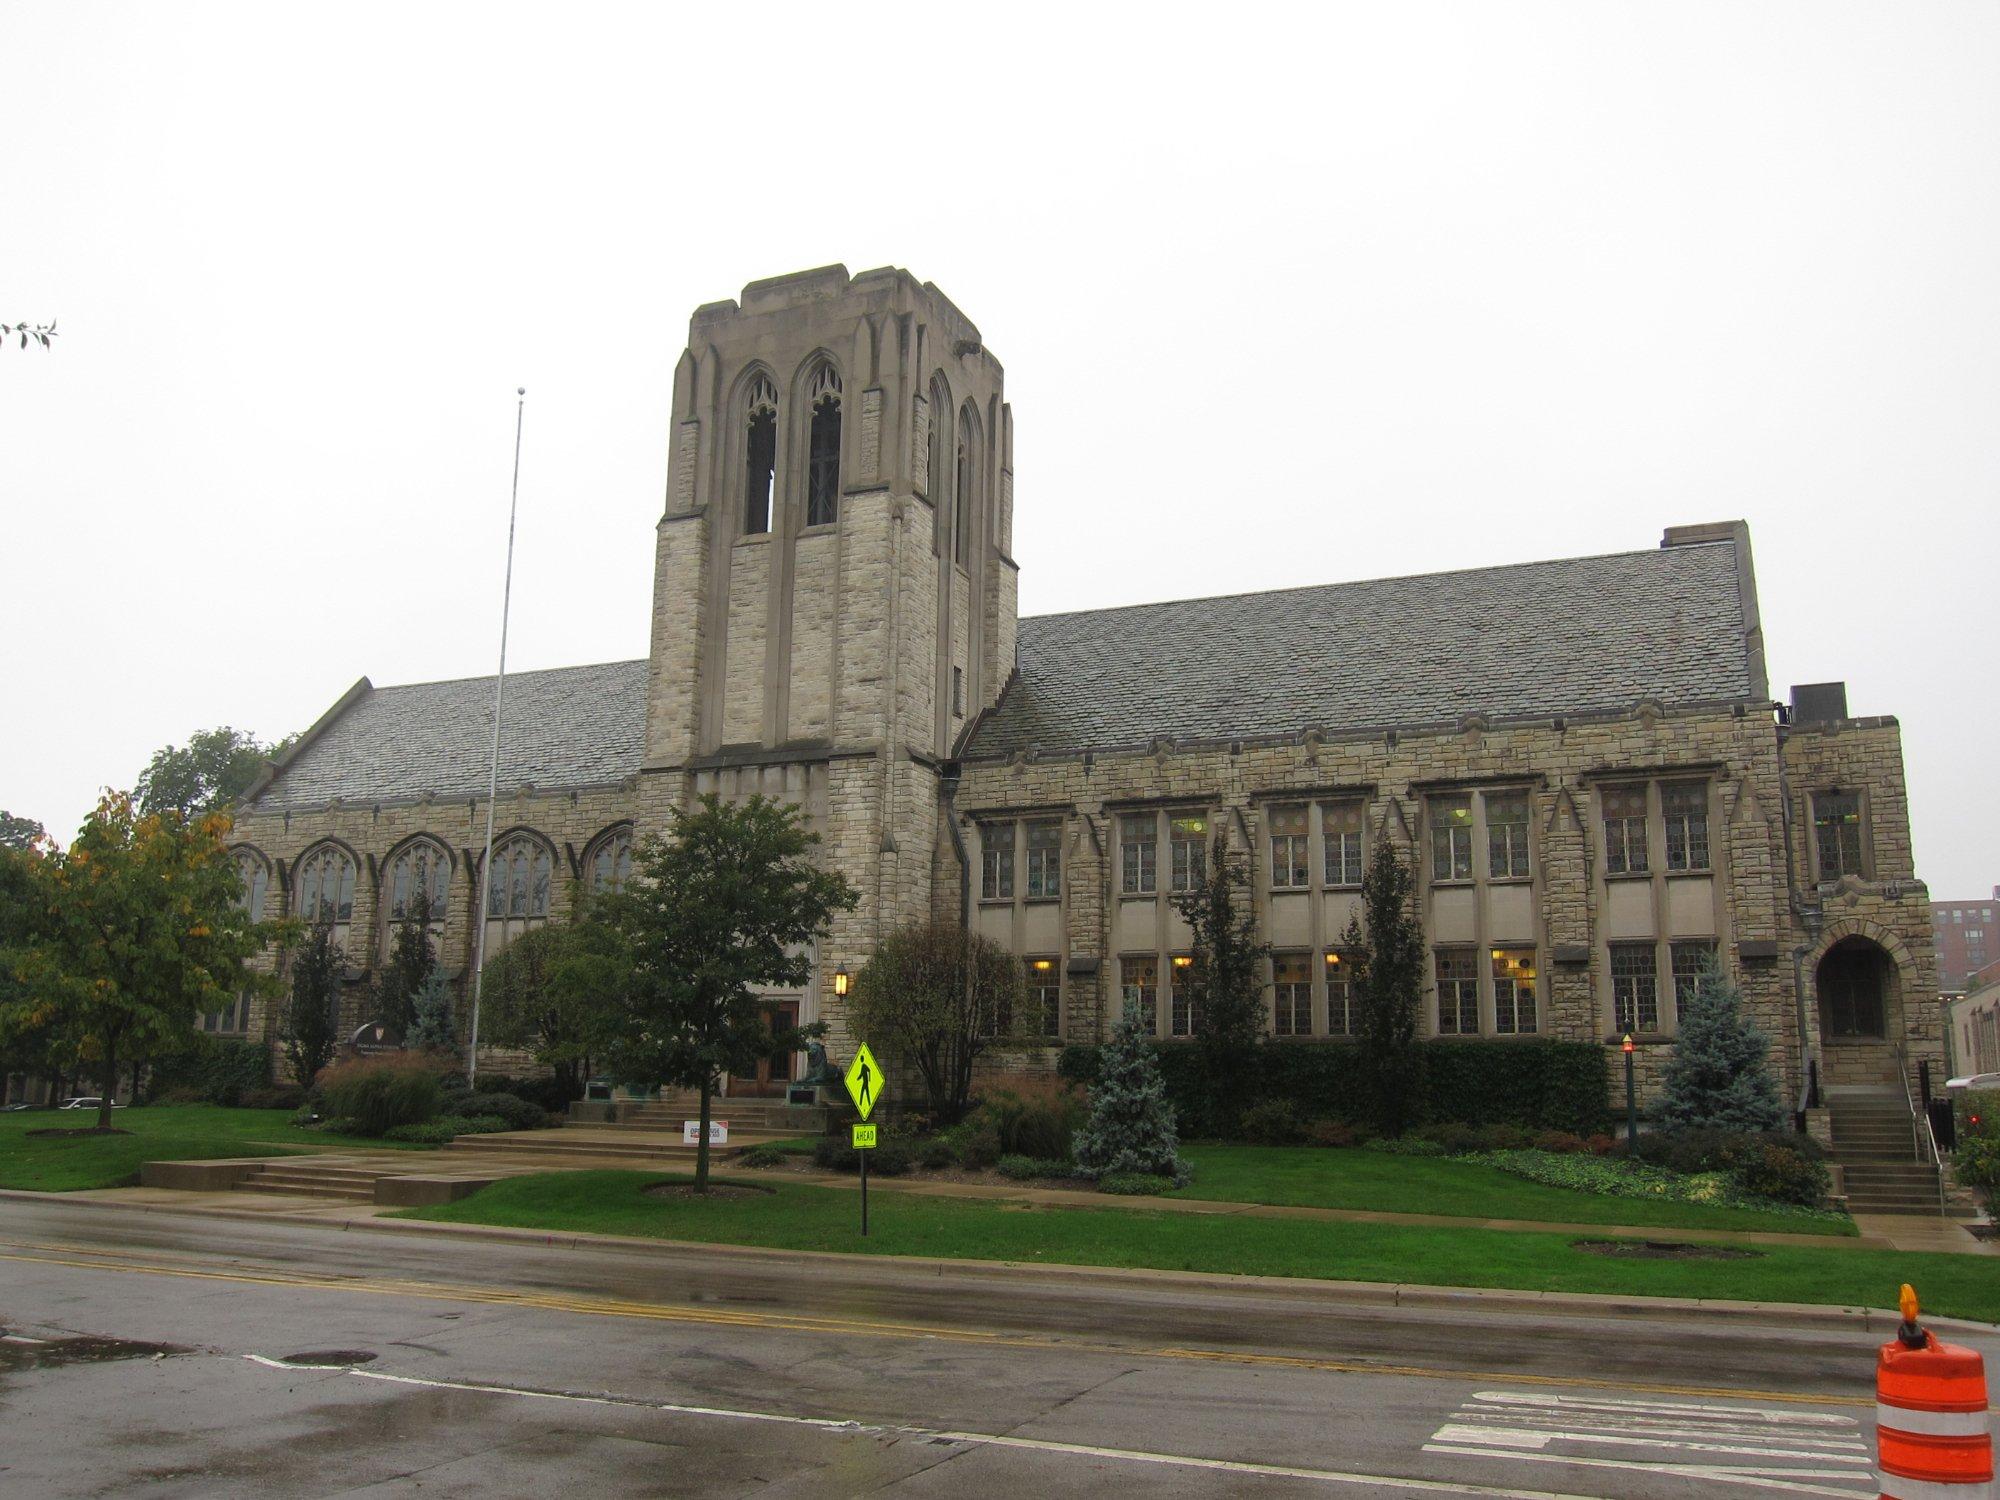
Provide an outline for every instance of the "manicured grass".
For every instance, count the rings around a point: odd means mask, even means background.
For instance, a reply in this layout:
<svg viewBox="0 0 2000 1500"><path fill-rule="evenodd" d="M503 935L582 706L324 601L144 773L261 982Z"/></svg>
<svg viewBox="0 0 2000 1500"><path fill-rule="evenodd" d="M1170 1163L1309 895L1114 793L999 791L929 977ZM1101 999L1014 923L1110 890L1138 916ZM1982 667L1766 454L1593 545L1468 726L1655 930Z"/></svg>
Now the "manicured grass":
<svg viewBox="0 0 2000 1500"><path fill-rule="evenodd" d="M748 1178L728 1179L772 1190L740 1199L647 1199L641 1189L652 1183L688 1179L632 1171L595 1171L506 1178L453 1205L404 1211L403 1217L795 1249L1635 1295L1695 1297L1890 1307L1902 1281L1917 1285L1927 1310L1939 1314L2000 1321L2000 1281L1985 1258L1798 1245L1756 1246L1757 1258L1731 1261L1638 1261L1606 1259L1573 1249L1570 1236L1552 1233L1200 1215L1169 1211L1040 1207L884 1192L872 1198L870 1238L858 1235L858 1197L853 1191Z"/></svg>
<svg viewBox="0 0 2000 1500"><path fill-rule="evenodd" d="M1279 1205L1422 1213L1464 1217L1794 1233L1804 1235L1854 1235L1853 1223L1720 1206L1605 1196L1535 1183L1474 1160L1403 1156L1361 1149L1219 1145L1191 1145L1183 1152L1196 1173L1190 1186L1171 1195L1184 1198Z"/></svg>
<svg viewBox="0 0 2000 1500"><path fill-rule="evenodd" d="M96 1123L95 1111L38 1110L0 1114L0 1188L58 1192L135 1184L142 1163L160 1160L191 1160L310 1152L344 1144L396 1149L397 1143L301 1130L290 1123L291 1111L234 1109L211 1106L149 1106L115 1110L112 1122L125 1135L32 1138L30 1131L49 1129L86 1129Z"/></svg>

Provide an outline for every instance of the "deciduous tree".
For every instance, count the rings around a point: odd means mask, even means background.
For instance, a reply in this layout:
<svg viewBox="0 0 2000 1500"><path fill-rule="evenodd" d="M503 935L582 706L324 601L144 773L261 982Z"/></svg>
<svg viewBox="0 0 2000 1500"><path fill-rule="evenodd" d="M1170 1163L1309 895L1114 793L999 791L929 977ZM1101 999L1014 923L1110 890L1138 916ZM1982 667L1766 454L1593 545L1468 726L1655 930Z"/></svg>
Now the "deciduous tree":
<svg viewBox="0 0 2000 1500"><path fill-rule="evenodd" d="M1021 1013L1022 976L1019 962L997 943L942 920L910 926L887 936L858 973L848 1002L855 1034L914 1064L924 1084L930 1113L941 1123L954 1123L968 1112L974 1063Z"/></svg>
<svg viewBox="0 0 2000 1500"><path fill-rule="evenodd" d="M198 1014L231 1003L240 991L263 984L245 965L262 945L263 933L241 906L239 875L225 843L230 821L220 815L140 814L127 794L107 793L68 849L50 851L31 861L42 907L36 929L14 960L19 987L0 1011L0 1028L13 1032L51 1025L74 1042L80 1061L102 1080L105 1101L97 1128L108 1129L120 1063L185 1044Z"/></svg>
<svg viewBox="0 0 2000 1500"><path fill-rule="evenodd" d="M1377 840L1362 882L1360 911L1351 919L1343 941L1351 966L1356 1036L1360 1045L1368 1114L1379 1131L1395 1136L1421 1121L1424 1096L1424 1058L1419 1042L1419 1012L1424 986L1424 941L1414 902L1415 882L1410 868L1386 837Z"/></svg>
<svg viewBox="0 0 2000 1500"><path fill-rule="evenodd" d="M710 793L690 809L676 809L667 835L635 849L634 876L622 889L600 899L600 917L617 937L623 969L616 987L617 1021L606 1061L620 1081L649 1091L670 1083L698 1090L700 1129L695 1188L706 1193L709 1162L708 1130L713 1093L723 1076L752 1069L757 1059L795 1050L821 1026L773 1031L759 1002L759 990L802 986L811 975L811 945L827 928L835 913L855 906L857 894L842 875L816 867L811 856L818 837L805 829L795 808L756 795L742 804L725 804Z"/></svg>
<svg viewBox="0 0 2000 1500"><path fill-rule="evenodd" d="M296 735L268 747L252 735L226 726L193 734L185 746L166 746L157 751L138 779L136 789L140 811L147 814L173 809L190 814L228 807L253 785L269 760L289 747Z"/></svg>
<svg viewBox="0 0 2000 1500"><path fill-rule="evenodd" d="M0 810L0 850L25 853L35 848L46 839L44 826L39 821Z"/></svg>
<svg viewBox="0 0 2000 1500"><path fill-rule="evenodd" d="M554 921L521 934L485 967L482 989L482 1029L493 1046L525 1049L554 1074L568 1099L581 1098L595 1059L601 1056L620 1009L615 991L622 981L616 936L588 915L572 923Z"/></svg>

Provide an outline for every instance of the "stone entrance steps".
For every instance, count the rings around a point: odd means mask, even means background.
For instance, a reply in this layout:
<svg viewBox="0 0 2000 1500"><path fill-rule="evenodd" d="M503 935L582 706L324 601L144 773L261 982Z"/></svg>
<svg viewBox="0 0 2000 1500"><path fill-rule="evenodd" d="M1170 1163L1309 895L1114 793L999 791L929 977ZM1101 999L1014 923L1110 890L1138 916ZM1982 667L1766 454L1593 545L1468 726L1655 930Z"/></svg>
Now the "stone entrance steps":
<svg viewBox="0 0 2000 1500"><path fill-rule="evenodd" d="M1917 1135L1906 1101L1898 1094L1882 1094L1830 1095L1827 1100L1833 1140L1831 1159L1839 1166L1849 1212L1936 1216L1940 1211L1938 1168L1917 1158Z"/></svg>
<svg viewBox="0 0 2000 1500"><path fill-rule="evenodd" d="M830 1113L826 1105L791 1105L779 1098L736 1098L717 1096L710 1101L711 1120L729 1122L732 1145L739 1134L762 1133L784 1136L817 1135L825 1131ZM699 1099L692 1095L670 1094L656 1100L578 1101L570 1110L570 1128L601 1128L608 1125L679 1132L684 1122L699 1118Z"/></svg>
<svg viewBox="0 0 2000 1500"><path fill-rule="evenodd" d="M233 1185L236 1191L268 1192L370 1203L375 1201L375 1181L397 1168L323 1161L276 1158L260 1164Z"/></svg>

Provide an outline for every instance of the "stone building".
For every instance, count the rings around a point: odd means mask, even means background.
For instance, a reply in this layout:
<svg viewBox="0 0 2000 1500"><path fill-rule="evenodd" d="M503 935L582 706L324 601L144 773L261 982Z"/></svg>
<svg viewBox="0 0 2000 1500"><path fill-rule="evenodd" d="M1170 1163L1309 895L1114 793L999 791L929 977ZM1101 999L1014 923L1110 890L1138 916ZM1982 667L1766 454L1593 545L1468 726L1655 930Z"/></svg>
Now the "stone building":
<svg viewBox="0 0 2000 1500"><path fill-rule="evenodd" d="M774 1011L829 1022L836 1056L847 1048L832 973L859 965L886 931L933 912L955 913L1026 959L1033 1002L1016 1064L1044 1067L1059 1041L1099 1039L1129 996L1169 1039L1190 1029L1174 980L1188 937L1170 902L1217 829L1254 855L1254 898L1272 951L1268 1022L1277 1037L1342 1037L1351 1019L1339 945L1369 845L1384 834L1414 861L1431 953L1426 1031L1514 1046L1525 1038L1636 1039L1649 1083L1674 1032L1677 999L1709 956L1740 981L1797 1099L1809 1070L1834 1087L1889 1090L1937 1050L1941 1030L1927 893L1914 872L1899 733L1894 719L1849 717L1837 683L1771 700L1747 529L1741 522L1669 528L1661 546L1630 553L1016 620L1011 419L1000 364L944 294L902 271L829 268L750 284L739 300L698 307L675 378L648 659L509 677L492 893L478 911L492 679L376 689L361 680L246 797L236 828L248 899L266 911L323 911L338 923L356 968L380 961L396 912L425 899L448 967L462 974L483 921L489 950L565 909L572 886L622 878L632 846L698 793L768 794L800 804L863 900L821 943L805 990L770 997ZM268 1034L247 1003L211 1026ZM776 1088L781 1076L732 1081L738 1092Z"/></svg>

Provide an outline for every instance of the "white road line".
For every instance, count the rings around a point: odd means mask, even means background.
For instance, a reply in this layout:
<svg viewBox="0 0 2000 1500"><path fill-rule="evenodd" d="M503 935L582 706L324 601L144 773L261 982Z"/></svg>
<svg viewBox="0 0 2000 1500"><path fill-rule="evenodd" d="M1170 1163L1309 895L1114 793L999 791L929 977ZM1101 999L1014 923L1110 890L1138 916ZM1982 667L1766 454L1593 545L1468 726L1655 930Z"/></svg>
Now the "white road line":
<svg viewBox="0 0 2000 1500"><path fill-rule="evenodd" d="M645 1410L691 1416L788 1425L848 1435L874 1434L1237 1474L1305 1480L1334 1486L1363 1486L1435 1494L1481 1497L1485 1500L1611 1500L1569 1491L1551 1491L1204 1458L1157 1452L1067 1443L985 1433L952 1431L901 1425L867 1425L853 1421L672 1403L603 1395L584 1395L482 1383L436 1380L340 1365L304 1365L248 1354L248 1361L278 1371L335 1373L390 1384ZM1822 1491L1846 1497L1850 1491Z"/></svg>
<svg viewBox="0 0 2000 1500"><path fill-rule="evenodd" d="M1682 1418L1711 1415L1732 1420L1754 1419L1770 1424L1859 1426L1859 1419L1842 1414L1703 1403L1597 1397L1578 1397L1542 1392L1508 1391L1484 1391L1475 1393L1471 1401L1498 1405L1640 1413Z"/></svg>
<svg viewBox="0 0 2000 1500"><path fill-rule="evenodd" d="M1626 1433L1597 1433L1472 1423L1447 1423L1431 1439L1437 1442L1490 1442L1512 1447L1545 1449L1550 1442L1563 1441L1625 1447L1733 1455L1757 1458L1792 1459L1828 1463L1871 1464L1865 1443L1852 1455L1809 1449L1795 1449L1704 1441L1689 1441Z"/></svg>
<svg viewBox="0 0 2000 1500"><path fill-rule="evenodd" d="M1461 1456L1494 1458L1629 1471L1770 1489L1793 1493L1839 1497L1843 1500L1876 1494L1871 1476L1853 1476L1837 1471L1767 1470L1733 1466L1681 1465L1611 1459L1432 1443L1425 1444L1423 1452ZM1839 1488L1796 1482L1805 1479L1848 1479L1856 1483L1868 1479L1865 1489ZM1773 1477L1780 1474L1792 1476L1788 1478Z"/></svg>

